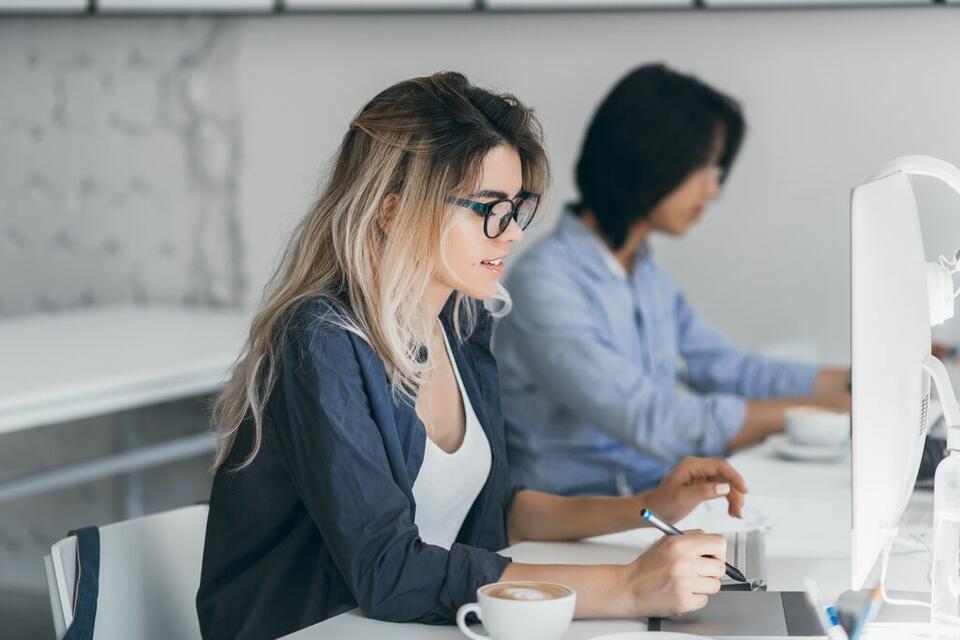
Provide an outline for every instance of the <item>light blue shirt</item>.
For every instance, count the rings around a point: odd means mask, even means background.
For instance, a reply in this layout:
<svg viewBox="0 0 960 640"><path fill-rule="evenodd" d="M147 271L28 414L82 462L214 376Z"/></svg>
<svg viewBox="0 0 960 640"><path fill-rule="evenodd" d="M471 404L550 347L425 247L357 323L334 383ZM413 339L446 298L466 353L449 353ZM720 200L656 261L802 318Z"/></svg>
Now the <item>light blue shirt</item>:
<svg viewBox="0 0 960 640"><path fill-rule="evenodd" d="M573 214L566 211L557 229L522 256L507 276L506 285L513 298L513 309L496 327L493 344L499 367L510 467L515 483L559 494L617 493L642 490L658 482L681 458L689 455L720 456L726 443L741 427L745 417L745 399L811 394L818 369L805 365L776 361L743 353L697 315L664 271L653 260L647 247L638 258L631 275L621 268L605 245Z"/></svg>

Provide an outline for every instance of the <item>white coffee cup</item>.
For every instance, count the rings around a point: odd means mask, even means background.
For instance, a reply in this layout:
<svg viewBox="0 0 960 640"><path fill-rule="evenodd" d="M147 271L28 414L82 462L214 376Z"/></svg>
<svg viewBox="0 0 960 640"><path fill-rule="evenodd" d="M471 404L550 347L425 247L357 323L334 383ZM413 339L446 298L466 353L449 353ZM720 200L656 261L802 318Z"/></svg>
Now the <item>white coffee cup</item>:
<svg viewBox="0 0 960 640"><path fill-rule="evenodd" d="M850 415L846 413L840 413L815 407L794 407L786 410L784 414L786 432L791 441L799 445L810 446L833 447L842 445L849 441L850 435Z"/></svg>
<svg viewBox="0 0 960 640"><path fill-rule="evenodd" d="M560 584L536 581L508 581L484 585L477 590L478 602L462 605L457 614L457 625L465 635L473 640L560 640L568 629L574 614L576 594L572 588ZM475 633L467 625L465 619L471 613L476 614L490 635L486 636Z"/></svg>

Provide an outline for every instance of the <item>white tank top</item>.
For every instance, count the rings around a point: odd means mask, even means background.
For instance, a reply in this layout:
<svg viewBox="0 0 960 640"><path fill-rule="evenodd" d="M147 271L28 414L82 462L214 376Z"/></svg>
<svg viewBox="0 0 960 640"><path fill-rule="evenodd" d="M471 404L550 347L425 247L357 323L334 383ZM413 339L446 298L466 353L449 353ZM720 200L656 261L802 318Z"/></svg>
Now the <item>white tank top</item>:
<svg viewBox="0 0 960 640"><path fill-rule="evenodd" d="M442 331L446 351L456 378L463 402L465 417L465 434L460 447L452 453L445 452L426 436L423 461L412 489L416 504L415 523L424 542L449 549L455 541L466 516L487 480L491 466L491 453L488 440L480 424L464 387L444 329Z"/></svg>

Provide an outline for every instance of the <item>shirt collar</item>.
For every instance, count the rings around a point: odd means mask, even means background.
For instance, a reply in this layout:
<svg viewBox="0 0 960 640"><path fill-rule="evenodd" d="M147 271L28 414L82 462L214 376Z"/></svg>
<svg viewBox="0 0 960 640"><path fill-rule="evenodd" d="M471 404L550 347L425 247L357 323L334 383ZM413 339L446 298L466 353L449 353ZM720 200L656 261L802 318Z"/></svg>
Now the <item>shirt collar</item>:
<svg viewBox="0 0 960 640"><path fill-rule="evenodd" d="M587 266L591 268L595 275L613 277L620 280L629 280L629 273L615 257L610 249L597 234L587 227L573 211L568 206L565 210L559 226L559 231L564 238L575 247L578 256L582 257ZM635 258L635 264L649 257L650 253L649 245L645 243L638 252Z"/></svg>

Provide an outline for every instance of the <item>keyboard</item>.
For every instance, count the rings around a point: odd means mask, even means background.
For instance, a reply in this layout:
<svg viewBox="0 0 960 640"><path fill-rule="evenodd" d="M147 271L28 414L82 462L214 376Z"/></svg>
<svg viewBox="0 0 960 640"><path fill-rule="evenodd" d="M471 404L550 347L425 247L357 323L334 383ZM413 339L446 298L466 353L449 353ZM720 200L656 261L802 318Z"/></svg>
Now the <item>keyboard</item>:
<svg viewBox="0 0 960 640"><path fill-rule="evenodd" d="M726 562L737 568L751 583L758 584L760 580L765 586L767 579L766 554L765 549L764 532L755 530L746 532L736 532L724 534L727 544ZM721 583L724 590L736 590L742 584L725 576Z"/></svg>

